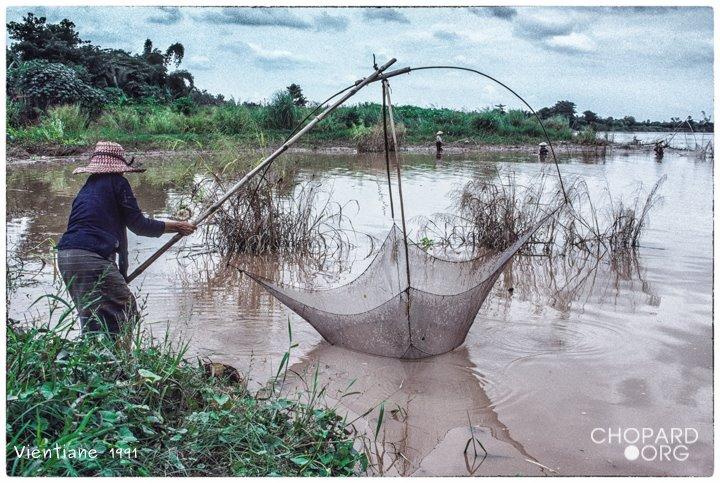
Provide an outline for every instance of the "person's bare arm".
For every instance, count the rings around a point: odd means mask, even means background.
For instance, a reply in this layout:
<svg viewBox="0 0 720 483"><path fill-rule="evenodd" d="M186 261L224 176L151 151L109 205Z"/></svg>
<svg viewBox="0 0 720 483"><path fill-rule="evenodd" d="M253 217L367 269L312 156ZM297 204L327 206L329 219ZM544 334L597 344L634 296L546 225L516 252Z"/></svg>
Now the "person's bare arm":
<svg viewBox="0 0 720 483"><path fill-rule="evenodd" d="M196 226L189 222L183 221L164 221L165 225L165 233L179 233L185 236L192 234L196 230Z"/></svg>

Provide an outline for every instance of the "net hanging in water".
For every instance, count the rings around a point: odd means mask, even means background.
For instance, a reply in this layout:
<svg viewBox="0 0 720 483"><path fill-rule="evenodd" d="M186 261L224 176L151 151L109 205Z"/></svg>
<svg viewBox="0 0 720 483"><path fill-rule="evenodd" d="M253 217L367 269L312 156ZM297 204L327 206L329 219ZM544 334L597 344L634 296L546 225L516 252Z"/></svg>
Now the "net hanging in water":
<svg viewBox="0 0 720 483"><path fill-rule="evenodd" d="M462 344L478 312L495 282L512 257L545 221L547 216L506 249L466 261L448 261L433 256L414 244L409 244L406 258L402 234L398 226L394 225L372 262L358 278L343 286L326 290L306 289L281 285L253 274L245 272L285 305L307 321L330 343L366 353L398 358L417 359L448 352ZM412 269L409 284L405 272L406 265Z"/></svg>
<svg viewBox="0 0 720 483"><path fill-rule="evenodd" d="M358 278L343 286L326 290L306 289L281 285L254 274L245 272L281 302L308 322L331 344L367 353L396 358L417 359L449 352L463 343L481 307L499 276L512 258L537 230L551 215L544 216L535 226L522 234L505 250L492 252L468 261L450 261L434 257L407 239L399 157L395 148L394 159L397 172L398 192L402 229L395 223L372 262ZM391 190L387 125L392 135L393 146L398 146L387 80L383 80L383 122L385 129L385 155L387 166L388 186ZM392 216L395 221L395 211L391 203Z"/></svg>

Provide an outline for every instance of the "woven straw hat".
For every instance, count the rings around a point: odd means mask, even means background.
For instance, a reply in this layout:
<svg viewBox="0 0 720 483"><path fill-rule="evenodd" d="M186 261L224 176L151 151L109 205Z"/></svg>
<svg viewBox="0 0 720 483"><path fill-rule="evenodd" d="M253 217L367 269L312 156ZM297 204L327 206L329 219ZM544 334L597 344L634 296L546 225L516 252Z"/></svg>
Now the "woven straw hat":
<svg viewBox="0 0 720 483"><path fill-rule="evenodd" d="M438 135L442 135L444 134L443 131L439 131L435 134Z"/></svg>
<svg viewBox="0 0 720 483"><path fill-rule="evenodd" d="M99 141L96 145L93 153L87 166L78 168L73 171L73 174L86 173L91 173L96 174L109 173L144 172L146 169L134 163L134 157L128 162L125 157L125 152L122 146L117 143L105 141Z"/></svg>

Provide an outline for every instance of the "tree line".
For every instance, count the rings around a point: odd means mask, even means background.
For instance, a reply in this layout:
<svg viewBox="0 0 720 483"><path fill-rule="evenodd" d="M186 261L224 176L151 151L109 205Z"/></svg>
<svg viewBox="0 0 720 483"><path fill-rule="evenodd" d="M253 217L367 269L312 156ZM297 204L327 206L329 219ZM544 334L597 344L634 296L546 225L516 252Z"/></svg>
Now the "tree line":
<svg viewBox="0 0 720 483"><path fill-rule="evenodd" d="M185 47L178 41L161 50L150 39L146 40L140 53L133 53L120 49L103 48L81 39L74 23L67 19L54 24L29 12L21 22L9 22L6 27L12 44L7 49L7 83L8 113L13 112L13 124L35 123L50 107L67 104L78 105L91 116L96 116L107 106L131 102L172 105L179 112L190 114L198 106L221 106L236 103L220 94L215 95L196 87L193 75L180 67L185 56ZM633 116L602 118L589 109L578 115L574 102L562 100L549 107L545 107L536 111L542 120L565 118L572 129L617 130L660 130L691 129L699 131L713 131L713 123L703 111L702 119L684 118L673 118L669 121L639 121ZM275 94L270 105L277 104L285 113L289 104L299 107L310 105L298 84L293 83L284 91ZM490 112L500 115L506 114L504 105L496 105ZM485 123L492 123L492 115L475 121L481 129ZM243 102L246 107L258 107L257 103Z"/></svg>
<svg viewBox="0 0 720 483"><path fill-rule="evenodd" d="M695 120L691 115L684 118L678 117L673 117L668 121L652 121L648 119L641 121L630 115L619 118L609 117L603 118L591 110L587 110L578 115L575 103L565 100L556 102L554 106L540 109L536 112L544 120L558 115L567 119L573 129L580 130L589 128L601 131L623 130L627 131L642 130L649 131L656 130L660 131L669 130L690 130L704 132L713 132L714 124L705 112L701 110L701 120Z"/></svg>

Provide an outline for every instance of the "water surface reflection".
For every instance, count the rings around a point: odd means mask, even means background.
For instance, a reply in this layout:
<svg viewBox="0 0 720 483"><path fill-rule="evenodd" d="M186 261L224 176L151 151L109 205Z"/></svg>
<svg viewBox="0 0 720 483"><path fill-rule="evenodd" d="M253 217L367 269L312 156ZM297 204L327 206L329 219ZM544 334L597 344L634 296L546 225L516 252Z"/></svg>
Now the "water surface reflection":
<svg viewBox="0 0 720 483"><path fill-rule="evenodd" d="M542 474L534 460L563 474L709 474L712 470L712 163L670 153L658 164L649 153L610 153L603 158L564 157L561 169L566 177L582 176L597 200L608 190L616 197L632 197L640 184L649 187L665 175L664 200L651 215L650 224L636 257L597 260L591 257L518 257L493 289L461 348L442 356L414 363L378 358L327 346L313 329L232 267L211 254L200 235L187 240L147 271L133 286L146 296L147 324L156 334L168 328L175 337L190 339L192 354L247 368L259 383L272 374L288 345L288 319L298 346L290 362L300 374L320 361L320 373L331 395L343 390L353 378L358 395L342 400L344 408L357 415L386 399L388 454L404 456L386 459L389 473L463 475L469 471L462 453L472 425L490 454L474 474ZM391 225L383 160L375 157L296 156L298 181L320 180L337 202L359 201L352 221L359 233L354 248L340 260L304 260L296 256L238 257L233 263L275 280L301 285L330 286L350 281L368 265L373 248L365 234L381 239ZM29 306L39 295L53 290L53 264L41 265L40 259L48 260L50 243L64 230L70 204L83 179L71 176L72 165L8 166L7 225L9 251L28 261L26 268L40 270L36 285L20 288L10 300L9 316L30 319L43 308ZM452 209L451 194L473 177L494 176L496 168L514 171L518 182L528 184L553 167L530 156L493 153L481 155L448 155L438 162L432 155L405 156L403 188L412 228L418 227L421 217ZM595 427L695 427L700 437L686 462L628 462L620 447L593 445L588 434ZM168 173L189 160L153 159L148 173L130 179L142 207L155 216L165 216L183 195ZM131 266L140 262L164 241L130 237ZM372 429L376 411L365 424Z"/></svg>

